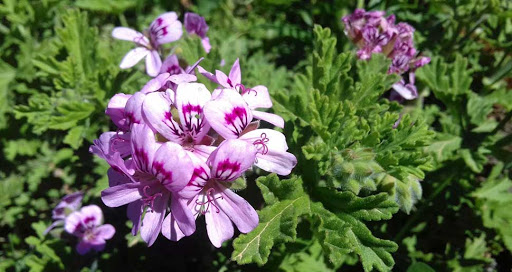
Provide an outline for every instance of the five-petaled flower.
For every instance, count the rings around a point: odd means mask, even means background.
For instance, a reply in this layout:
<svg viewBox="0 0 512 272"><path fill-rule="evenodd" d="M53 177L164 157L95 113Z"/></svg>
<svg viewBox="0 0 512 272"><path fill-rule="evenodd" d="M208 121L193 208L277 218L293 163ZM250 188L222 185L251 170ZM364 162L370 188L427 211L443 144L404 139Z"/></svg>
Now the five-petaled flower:
<svg viewBox="0 0 512 272"><path fill-rule="evenodd" d="M67 218L64 227L65 231L79 238L79 242L76 247L77 252L81 255L84 255L92 249L96 251L101 251L104 249L106 241L112 238L115 233L115 228L109 224L102 224L103 216L101 209L95 205L83 206L79 211L72 212Z"/></svg>
<svg viewBox="0 0 512 272"><path fill-rule="evenodd" d="M124 69L132 67L142 59L146 57L146 70L147 74L154 77L159 74L162 63L159 52L160 46L163 44L173 42L179 40L182 35L182 24L178 19L176 12L167 12L157 17L151 24L148 30L144 31L144 34L126 27L117 27L113 29L112 36L117 39L125 40L134 42L137 46L135 49L133 49L127 53L121 62L120 68Z"/></svg>

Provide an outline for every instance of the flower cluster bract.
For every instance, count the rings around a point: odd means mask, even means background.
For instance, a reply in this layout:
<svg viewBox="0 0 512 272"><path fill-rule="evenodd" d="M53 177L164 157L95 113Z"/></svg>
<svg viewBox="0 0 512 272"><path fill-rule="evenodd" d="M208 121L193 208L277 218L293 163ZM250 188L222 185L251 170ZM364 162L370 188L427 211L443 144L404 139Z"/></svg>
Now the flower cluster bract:
<svg viewBox="0 0 512 272"><path fill-rule="evenodd" d="M107 206L114 207L128 205L127 214L133 225L132 233L136 235L140 231L141 237L149 245L153 245L160 232L168 239L176 241L195 232L197 218L204 214L208 235L213 245L217 247L234 235L233 223L242 234L252 231L259 222L258 215L249 203L230 189L233 182L254 166L282 175L288 175L296 164L296 157L288 152L285 136L276 130L259 128L258 118L280 127L285 126L281 116L257 110L261 108L271 108L272 104L267 88L261 85L249 88L241 84L241 70L237 59L228 76L217 70L215 75L198 66L199 71L220 86L211 93L203 84L197 83L194 71L197 63L185 70L177 68L173 74L164 72L148 82L141 90L132 95L118 93L110 100L106 112L117 127L117 131L103 133L89 150L107 161L111 167L108 172L110 187L102 192L102 200Z"/></svg>
<svg viewBox="0 0 512 272"><path fill-rule="evenodd" d="M160 55L160 49L161 45L177 41L182 37L183 31L182 23L178 19L176 12L167 12L159 16L150 24L149 28L142 33L126 27L115 27L112 32L112 36L117 39L125 40L134 42L138 46L127 53L121 62L120 68L124 69L132 67L145 57L146 63L146 71L148 75L154 77L160 73L162 66L162 61ZM209 39L206 35L208 27L204 18L194 13L186 13L184 22L186 31L191 35L196 35L200 37L204 48L207 53L211 50Z"/></svg>
<svg viewBox="0 0 512 272"><path fill-rule="evenodd" d="M409 73L407 81L403 79L399 82L393 85L393 89L404 99L411 100L418 96L417 90L415 86L415 76L414 72L417 68L421 67L430 62L430 58L417 56L417 50L415 49L413 40L414 28L408 24L403 22L395 24L395 15L385 16L385 11L366 11L363 9L357 9L351 14L342 18L345 27L344 31L349 38L359 49L357 53L358 58L365 60L369 59L373 53L382 53L392 60L391 65L388 70L389 73L395 73L401 75L407 72Z"/></svg>

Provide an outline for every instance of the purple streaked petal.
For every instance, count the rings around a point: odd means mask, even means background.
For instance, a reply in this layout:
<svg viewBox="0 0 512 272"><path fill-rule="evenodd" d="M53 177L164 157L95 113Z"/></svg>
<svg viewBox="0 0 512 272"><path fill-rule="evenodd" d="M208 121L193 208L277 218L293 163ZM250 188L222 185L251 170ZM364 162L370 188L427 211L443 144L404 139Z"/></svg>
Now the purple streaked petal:
<svg viewBox="0 0 512 272"><path fill-rule="evenodd" d="M140 230L141 238L150 246L154 243L158 236L160 232L162 227L162 223L165 215L165 212L169 198L169 194L165 191L162 196L156 198L153 204L153 209L146 212L144 216Z"/></svg>
<svg viewBox="0 0 512 272"><path fill-rule="evenodd" d="M179 61L177 55L173 54L167 57L162 64L161 68L160 73L168 73L171 75L184 73L183 69L180 66Z"/></svg>
<svg viewBox="0 0 512 272"><path fill-rule="evenodd" d="M115 27L112 32L112 37L122 40L131 41L136 43L142 46L147 47L149 44L149 40L141 33L132 29L125 27Z"/></svg>
<svg viewBox="0 0 512 272"><path fill-rule="evenodd" d="M155 153L162 144L156 142L155 133L146 125L138 124L134 124L132 127L131 137L132 151L132 158L138 170L146 173L150 173L153 160Z"/></svg>
<svg viewBox="0 0 512 272"><path fill-rule="evenodd" d="M169 73L162 73L160 74L154 78L148 81L140 91L140 92L144 94L148 94L154 92L162 91L167 89L167 84L169 77Z"/></svg>
<svg viewBox="0 0 512 272"><path fill-rule="evenodd" d="M207 71L202 67L199 64L197 67L199 73L204 76L211 81L215 83L220 84L218 81L216 76L212 73Z"/></svg>
<svg viewBox="0 0 512 272"><path fill-rule="evenodd" d="M164 93L152 93L148 94L142 108L143 115L146 122L152 129L159 133L167 139L177 143L181 143L181 136L184 134L180 126L173 118L171 111L171 102Z"/></svg>
<svg viewBox="0 0 512 272"><path fill-rule="evenodd" d="M121 172L117 171L112 168L110 168L107 170L107 174L109 181L109 187L113 187L122 184L124 184L132 182L132 180Z"/></svg>
<svg viewBox="0 0 512 272"><path fill-rule="evenodd" d="M202 83L185 83L178 85L176 92L175 104L179 114L181 124L185 131L192 135L196 144L200 142L203 137L209 131L210 127L206 121L203 112L204 105L210 100L211 95L207 88Z"/></svg>
<svg viewBox="0 0 512 272"><path fill-rule="evenodd" d="M157 50L153 50L147 55L146 60L146 73L150 76L154 77L158 75L160 71L161 65L162 67L162 62L159 54Z"/></svg>
<svg viewBox="0 0 512 272"><path fill-rule="evenodd" d="M172 241L178 241L182 238L186 236L181 230L178 225L171 212L165 218L162 224L162 228L161 232L163 236Z"/></svg>
<svg viewBox="0 0 512 272"><path fill-rule="evenodd" d="M128 204L141 199L142 197L140 191L141 184L137 183L127 183L111 187L106 189L101 192L101 198L103 202L106 206L113 207L117 207Z"/></svg>
<svg viewBox="0 0 512 272"><path fill-rule="evenodd" d="M95 236L103 240L107 240L111 239L114 235L115 233L115 229L112 225L108 224L104 224L96 228L94 232Z"/></svg>
<svg viewBox="0 0 512 272"><path fill-rule="evenodd" d="M242 95L245 101L251 109L262 108L271 108L272 106L272 102L269 95L267 87L266 87L262 85L258 85L247 90Z"/></svg>
<svg viewBox="0 0 512 272"><path fill-rule="evenodd" d="M263 154L258 152L257 157L255 164L258 167L266 171L280 175L289 175L294 167L295 167L297 163L297 159L294 155L288 152L270 150Z"/></svg>
<svg viewBox="0 0 512 272"><path fill-rule="evenodd" d="M92 246L91 244L85 241L81 241L77 244L76 249L79 255L85 255L87 253L91 250Z"/></svg>
<svg viewBox="0 0 512 272"><path fill-rule="evenodd" d="M215 247L220 248L223 242L232 238L234 234L234 229L230 219L224 212L213 209L209 209L209 210L205 215L206 226L208 235L211 242Z"/></svg>
<svg viewBox="0 0 512 272"><path fill-rule="evenodd" d="M405 84L398 82L400 83L397 83L393 84L392 88L405 99L408 100L412 100L418 97L418 94L416 89L414 85L408 84L403 85Z"/></svg>
<svg viewBox="0 0 512 272"><path fill-rule="evenodd" d="M87 205L89 206L85 206L80 209L80 214L82 218L82 221L83 225L90 228L101 225L101 224L103 220L103 214L100 208L96 205Z"/></svg>
<svg viewBox="0 0 512 272"><path fill-rule="evenodd" d="M119 128L125 131L129 130L129 127L126 122L126 117L124 112L126 104L128 100L132 95L122 93L118 93L111 98L108 104L106 109L105 114L109 116L115 125Z"/></svg>
<svg viewBox="0 0 512 272"><path fill-rule="evenodd" d="M264 154L270 151L281 152L286 152L288 149L285 136L280 132L270 129L255 129L257 130L250 131L246 133L238 139L245 141L250 144L253 144L257 150L259 154Z"/></svg>
<svg viewBox="0 0 512 272"><path fill-rule="evenodd" d="M252 121L253 115L251 111L239 93L232 89L223 89L215 99L207 102L203 110L206 118L211 127L225 139L235 139L239 137L247 126Z"/></svg>
<svg viewBox="0 0 512 272"><path fill-rule="evenodd" d="M252 113L254 118L255 118L266 121L278 127L283 128L284 128L284 119L280 116L275 114L259 111L253 110Z"/></svg>
<svg viewBox="0 0 512 272"><path fill-rule="evenodd" d="M244 172L252 166L256 157L257 150L253 145L241 140L233 139L235 140L227 140L221 143L217 149L213 152L207 162L211 169L211 177L224 181L232 181L239 177Z"/></svg>
<svg viewBox="0 0 512 272"><path fill-rule="evenodd" d="M80 212L76 211L67 216L67 217L65 221L64 228L65 231L71 234L76 234L81 232L83 228L82 223L82 216Z"/></svg>
<svg viewBox="0 0 512 272"><path fill-rule="evenodd" d="M131 231L133 236L136 236L140 228L141 223L142 209L142 201L138 200L128 204L127 209L127 217L131 220L133 225L132 227L132 231Z"/></svg>
<svg viewBox="0 0 512 272"><path fill-rule="evenodd" d="M202 160L206 161L211 154L213 152L217 149L216 148L215 146L199 145L195 145L193 150L194 154L201 158ZM204 140L206 137L202 139Z"/></svg>
<svg viewBox="0 0 512 272"><path fill-rule="evenodd" d="M180 198L190 199L197 195L203 188L207 182L210 178L210 171L209 167L205 163L206 159L202 157L196 156L197 155L193 153L189 154L192 161L194 170L190 180L184 188L176 193Z"/></svg>
<svg viewBox="0 0 512 272"><path fill-rule="evenodd" d="M129 99L128 100L126 104L125 111L126 118L128 119L130 125L136 123L138 124L143 123L142 112L142 106L145 96L145 94L141 92L137 92Z"/></svg>
<svg viewBox="0 0 512 272"><path fill-rule="evenodd" d="M125 69L130 68L132 67L149 54L150 54L150 51L144 47L137 47L137 48L130 50L124 57L121 62L119 66L121 69Z"/></svg>
<svg viewBox="0 0 512 272"><path fill-rule="evenodd" d="M223 197L218 197L214 196L214 201L217 206L227 215L232 222L236 225L240 232L247 233L253 230L258 225L259 221L258 214L254 209L246 200L239 196L235 193L222 185L217 184L215 189L217 194Z"/></svg>
<svg viewBox="0 0 512 272"><path fill-rule="evenodd" d="M237 58L232 67L229 74L230 84L234 87L241 83L241 70L239 62L239 59Z"/></svg>
<svg viewBox="0 0 512 272"><path fill-rule="evenodd" d="M184 235L188 236L194 233L196 229L195 219L191 209L189 208L187 203L187 199L181 198L174 194L171 199L171 212L177 224Z"/></svg>
<svg viewBox="0 0 512 272"><path fill-rule="evenodd" d="M192 162L187 152L178 144L171 142L166 142L156 151L151 173L156 176L162 185L168 190L172 192L176 192L184 188L192 176L194 170Z"/></svg>
<svg viewBox="0 0 512 272"><path fill-rule="evenodd" d="M219 70L216 70L215 76L217 80L217 81L222 87L227 88L234 88L236 84L232 84L232 83L229 77L223 72Z"/></svg>
<svg viewBox="0 0 512 272"><path fill-rule="evenodd" d="M150 33L152 41L158 46L159 45L179 40L182 35L182 25L178 18L177 14L174 12L168 12L162 14L155 19L151 24L149 28Z"/></svg>
<svg viewBox="0 0 512 272"><path fill-rule="evenodd" d="M198 68L199 63L203 60L204 60L204 57L202 57L192 65L188 67L187 68L185 72L185 73L189 74L193 74L193 70L194 71L197 66Z"/></svg>
<svg viewBox="0 0 512 272"><path fill-rule="evenodd" d="M168 80L176 84L180 84L192 82L197 80L197 78L196 76L191 74L183 73L184 74L179 74L171 75ZM197 83L195 84L199 84L201 83Z"/></svg>

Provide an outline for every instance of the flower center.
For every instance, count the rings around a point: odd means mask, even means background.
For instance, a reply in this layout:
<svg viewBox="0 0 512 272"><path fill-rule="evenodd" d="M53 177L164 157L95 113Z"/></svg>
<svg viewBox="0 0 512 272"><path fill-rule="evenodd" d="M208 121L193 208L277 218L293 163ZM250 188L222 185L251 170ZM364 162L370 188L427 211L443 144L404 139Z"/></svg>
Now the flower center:
<svg viewBox="0 0 512 272"><path fill-rule="evenodd" d="M196 211L195 217L196 216L200 214L205 215L209 210L212 205L215 209L216 214L217 213L221 213L219 207L213 202L217 199L221 199L224 197L220 196L216 197L214 196L215 190L214 188L209 188L207 189L203 189L203 193L202 191L196 201L195 211Z"/></svg>

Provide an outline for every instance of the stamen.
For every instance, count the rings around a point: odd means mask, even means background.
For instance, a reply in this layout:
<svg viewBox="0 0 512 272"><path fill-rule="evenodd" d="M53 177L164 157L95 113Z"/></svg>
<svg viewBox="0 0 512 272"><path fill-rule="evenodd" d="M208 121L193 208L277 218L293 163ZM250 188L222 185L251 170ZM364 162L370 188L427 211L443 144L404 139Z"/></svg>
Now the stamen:
<svg viewBox="0 0 512 272"><path fill-rule="evenodd" d="M154 202L157 197L162 197L163 194L161 193L156 193L152 195L151 195L146 191L151 188L149 187L151 186L147 185L143 187L143 193L145 197L141 199L143 202L143 207L146 206L151 209L148 211L150 212L154 212Z"/></svg>
<svg viewBox="0 0 512 272"><path fill-rule="evenodd" d="M215 188L210 188L210 190L209 188L203 196L202 194L203 200L201 202L198 198L196 201L196 205L197 205L201 206L198 212L204 215L209 211L210 205L214 207L215 207L215 212L220 214L220 210L219 207L213 202L217 199L223 199L223 196L221 195L215 198L211 195L215 192Z"/></svg>
<svg viewBox="0 0 512 272"><path fill-rule="evenodd" d="M249 94L252 90L255 94L256 97L257 95L257 91L250 88L246 88L243 84L240 83L235 85L235 88L238 88L238 90L241 94L242 95L246 93L248 93Z"/></svg>
<svg viewBox="0 0 512 272"><path fill-rule="evenodd" d="M260 136L261 138L254 141L253 143L261 154L265 155L266 154L267 154L269 150L267 144L268 143L270 139L267 137L266 133L262 133Z"/></svg>

